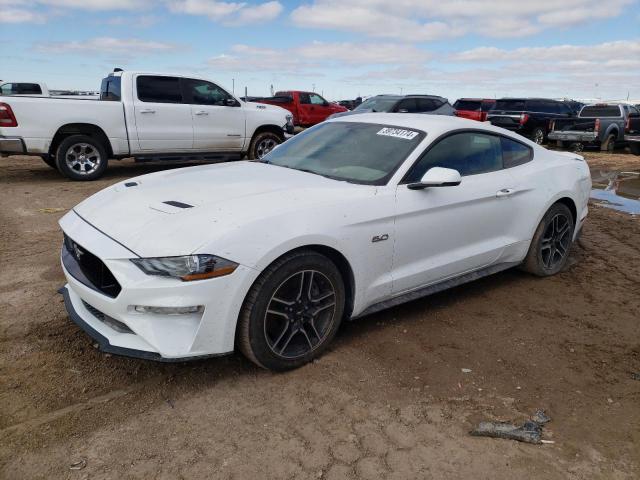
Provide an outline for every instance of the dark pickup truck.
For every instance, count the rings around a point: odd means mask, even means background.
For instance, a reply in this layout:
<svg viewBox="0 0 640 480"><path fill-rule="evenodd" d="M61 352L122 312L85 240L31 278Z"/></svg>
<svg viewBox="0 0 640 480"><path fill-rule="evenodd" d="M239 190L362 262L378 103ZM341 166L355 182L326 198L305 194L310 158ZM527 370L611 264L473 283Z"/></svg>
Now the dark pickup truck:
<svg viewBox="0 0 640 480"><path fill-rule="evenodd" d="M551 131L547 137L551 140L555 140L560 147L570 145L573 150L582 150L585 145L598 146L604 151L613 151L618 144L624 141L625 126L628 118L640 117L640 113L634 105L603 103L584 106L576 118L564 119L557 119L551 123Z"/></svg>
<svg viewBox="0 0 640 480"><path fill-rule="evenodd" d="M634 155L640 155L640 117L636 116L630 115L627 121L625 131L624 139L628 144L631 151Z"/></svg>

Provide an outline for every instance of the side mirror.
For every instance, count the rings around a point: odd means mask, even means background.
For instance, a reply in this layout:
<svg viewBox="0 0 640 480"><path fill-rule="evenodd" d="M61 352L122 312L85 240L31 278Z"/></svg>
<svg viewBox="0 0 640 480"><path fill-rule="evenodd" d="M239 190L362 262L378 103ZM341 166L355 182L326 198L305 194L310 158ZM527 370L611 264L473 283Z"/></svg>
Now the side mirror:
<svg viewBox="0 0 640 480"><path fill-rule="evenodd" d="M225 101L225 105L231 107L239 106L239 104L235 98L227 98Z"/></svg>
<svg viewBox="0 0 640 480"><path fill-rule="evenodd" d="M457 170L439 167L433 167L425 173L420 182L408 184L408 188L412 190L419 190L431 187L447 187L456 186L461 183L461 175Z"/></svg>

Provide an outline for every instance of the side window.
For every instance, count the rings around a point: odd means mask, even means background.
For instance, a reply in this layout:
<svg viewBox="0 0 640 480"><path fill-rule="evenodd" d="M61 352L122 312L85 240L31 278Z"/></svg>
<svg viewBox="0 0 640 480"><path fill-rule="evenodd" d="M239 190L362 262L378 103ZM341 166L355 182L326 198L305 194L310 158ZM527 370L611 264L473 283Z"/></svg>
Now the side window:
<svg viewBox="0 0 640 480"><path fill-rule="evenodd" d="M640 109L639 111L636 107L629 105L629 115L633 117L637 117L640 116Z"/></svg>
<svg viewBox="0 0 640 480"><path fill-rule="evenodd" d="M182 103L182 97L179 78L162 76L138 76L136 81L138 98L141 102L164 103Z"/></svg>
<svg viewBox="0 0 640 480"><path fill-rule="evenodd" d="M420 158L405 178L405 183L418 182L430 168L439 167L455 169L463 176L475 175L499 170L503 168L501 145L500 137L476 132L464 132L451 135L439 141Z"/></svg>
<svg viewBox="0 0 640 480"><path fill-rule="evenodd" d="M189 79L185 79L185 99L188 103L202 105L217 105L222 106L226 105L226 100L232 97L227 92L213 83L201 80Z"/></svg>
<svg viewBox="0 0 640 480"><path fill-rule="evenodd" d="M440 107L444 103L432 99L418 98L417 101L417 112L430 112L435 110Z"/></svg>
<svg viewBox="0 0 640 480"><path fill-rule="evenodd" d="M311 104L316 105L323 105L327 102L319 95L312 93L310 95L309 93L310 102Z"/></svg>
<svg viewBox="0 0 640 480"><path fill-rule="evenodd" d="M531 148L521 143L504 137L500 138L502 149L503 168L509 168L524 164L532 160L533 156L533 152Z"/></svg>
<svg viewBox="0 0 640 480"><path fill-rule="evenodd" d="M401 113L414 113L419 112L417 102L415 98L408 98L400 101L396 107L394 111Z"/></svg>
<svg viewBox="0 0 640 480"><path fill-rule="evenodd" d="M300 92L299 95L299 103L302 104L311 104L311 101L310 96L308 93Z"/></svg>

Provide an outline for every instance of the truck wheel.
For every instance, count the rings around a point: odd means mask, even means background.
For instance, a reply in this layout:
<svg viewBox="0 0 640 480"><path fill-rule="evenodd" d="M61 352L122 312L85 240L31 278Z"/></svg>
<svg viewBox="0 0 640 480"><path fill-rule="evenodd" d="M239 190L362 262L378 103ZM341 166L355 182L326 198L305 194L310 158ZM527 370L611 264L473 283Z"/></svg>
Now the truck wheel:
<svg viewBox="0 0 640 480"><path fill-rule="evenodd" d="M581 142L573 142L570 146L570 150L575 153L579 153L583 151L584 149L584 144Z"/></svg>
<svg viewBox="0 0 640 480"><path fill-rule="evenodd" d="M615 150L615 146L617 137L617 134L613 133L608 135L605 141L602 145L601 150L606 151L611 153Z"/></svg>
<svg viewBox="0 0 640 480"><path fill-rule="evenodd" d="M532 139L536 144L541 145L545 142L545 137L546 137L544 129L543 129L539 127L535 128L532 134Z"/></svg>
<svg viewBox="0 0 640 480"><path fill-rule="evenodd" d="M73 180L87 181L94 180L102 176L107 167L107 154L103 145L96 139L86 135L73 135L64 139L57 148L56 155L56 165L59 171L65 176Z"/></svg>
<svg viewBox="0 0 640 480"><path fill-rule="evenodd" d="M631 153L635 155L640 156L640 142L629 142L629 146Z"/></svg>
<svg viewBox="0 0 640 480"><path fill-rule="evenodd" d="M268 131L259 133L253 137L249 147L248 156L249 160L260 160L278 145L283 142L282 137L273 132Z"/></svg>
<svg viewBox="0 0 640 480"><path fill-rule="evenodd" d="M41 157L44 163L50 167L56 169L57 169L56 161L54 157L50 155L42 155Z"/></svg>

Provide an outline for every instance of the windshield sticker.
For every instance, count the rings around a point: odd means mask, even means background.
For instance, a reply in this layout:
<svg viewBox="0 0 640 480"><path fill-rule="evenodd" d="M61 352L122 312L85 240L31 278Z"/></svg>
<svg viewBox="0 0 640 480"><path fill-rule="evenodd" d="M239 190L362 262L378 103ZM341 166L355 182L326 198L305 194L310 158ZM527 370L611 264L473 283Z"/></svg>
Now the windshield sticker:
<svg viewBox="0 0 640 480"><path fill-rule="evenodd" d="M410 140L414 138L418 135L418 132L403 129L386 127L377 132L377 135L387 136L392 137L399 138L407 140Z"/></svg>

